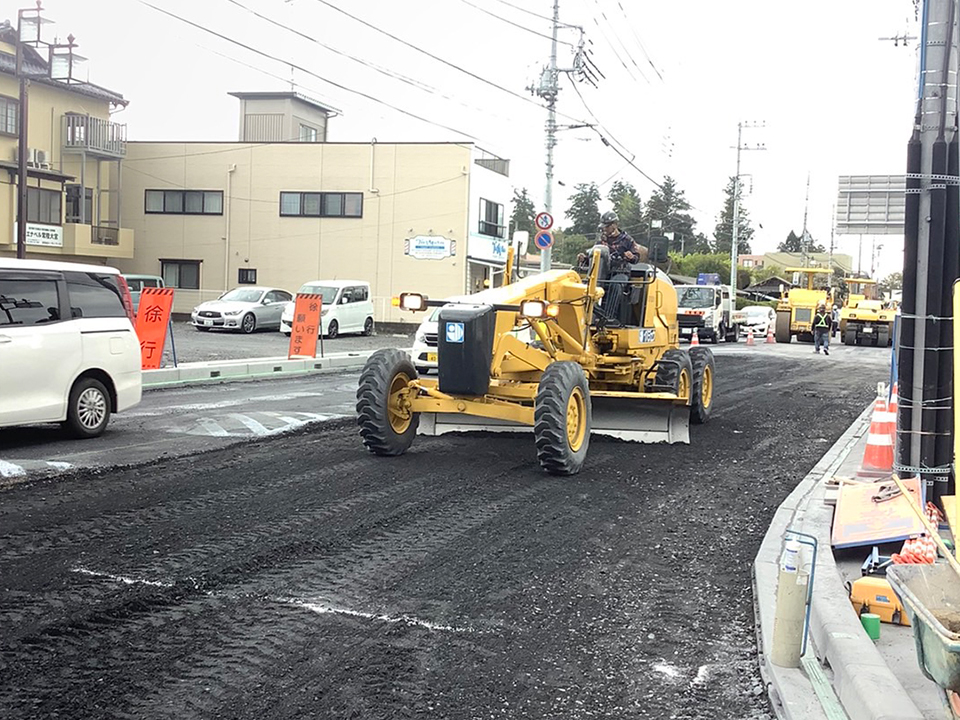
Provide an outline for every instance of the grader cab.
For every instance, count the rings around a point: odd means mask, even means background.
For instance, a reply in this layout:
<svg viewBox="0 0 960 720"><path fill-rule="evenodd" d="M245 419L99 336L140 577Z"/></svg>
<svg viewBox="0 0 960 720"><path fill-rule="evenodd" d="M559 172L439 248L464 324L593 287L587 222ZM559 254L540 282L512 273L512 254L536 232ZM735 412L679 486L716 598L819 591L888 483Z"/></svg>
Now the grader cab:
<svg viewBox="0 0 960 720"><path fill-rule="evenodd" d="M410 447L418 430L426 434L473 430L500 431L533 430L539 463L548 474L567 475L579 472L586 456L591 432L642 442L689 442L689 422L706 423L713 407L714 365L712 353L706 348L679 349L676 293L668 276L654 264L640 263L615 276L610 276L605 248L596 247L583 276L575 270L553 270L472 295L458 302L433 301L417 293L403 293L398 300L402 310L421 311L439 305L438 378L420 377L409 357L401 350L380 350L370 357L361 374L357 396L358 423L364 446L377 455L400 455ZM653 246L649 251L652 263L666 260L665 247ZM505 277L513 279L512 251L508 257Z"/></svg>

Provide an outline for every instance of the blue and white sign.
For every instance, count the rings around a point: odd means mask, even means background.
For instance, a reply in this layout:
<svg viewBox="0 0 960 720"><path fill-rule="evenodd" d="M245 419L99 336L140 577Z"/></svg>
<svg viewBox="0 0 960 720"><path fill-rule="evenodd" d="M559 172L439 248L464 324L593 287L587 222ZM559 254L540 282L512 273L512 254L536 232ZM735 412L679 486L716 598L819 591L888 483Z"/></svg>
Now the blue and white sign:
<svg viewBox="0 0 960 720"><path fill-rule="evenodd" d="M456 255L456 241L442 236L433 236L420 235L404 240L404 254L417 259L438 260Z"/></svg>
<svg viewBox="0 0 960 720"><path fill-rule="evenodd" d="M719 274L715 273L699 273L697 279L697 285L720 285L721 283Z"/></svg>
<svg viewBox="0 0 960 720"><path fill-rule="evenodd" d="M468 258L476 260L494 263L505 263L508 247L508 243L501 239L475 234L471 234L469 238L468 251Z"/></svg>
<svg viewBox="0 0 960 720"><path fill-rule="evenodd" d="M465 335L464 323L460 322L447 322L445 331L446 335L446 341L450 343L463 343Z"/></svg>
<svg viewBox="0 0 960 720"><path fill-rule="evenodd" d="M554 242L554 237L552 232L548 231L537 232L535 239L535 245L542 250L550 248Z"/></svg>

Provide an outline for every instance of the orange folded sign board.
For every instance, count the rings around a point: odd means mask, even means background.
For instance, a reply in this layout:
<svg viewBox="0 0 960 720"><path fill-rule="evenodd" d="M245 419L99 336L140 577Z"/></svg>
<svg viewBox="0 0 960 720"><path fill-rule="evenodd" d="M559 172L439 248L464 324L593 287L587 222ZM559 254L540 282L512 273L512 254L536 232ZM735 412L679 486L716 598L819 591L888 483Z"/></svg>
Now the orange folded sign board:
<svg viewBox="0 0 960 720"><path fill-rule="evenodd" d="M898 493L889 499L878 502L873 498L882 495L882 490L889 485L895 491L896 487L892 481L874 483L842 482L833 521L832 536L832 545L838 548L851 547L903 540L911 536L924 532L924 527L908 504L912 502L922 506L920 482L914 478L902 481L912 495L909 499Z"/></svg>
<svg viewBox="0 0 960 720"><path fill-rule="evenodd" d="M147 288L142 289L136 320L136 331L141 345L141 360L143 369L156 369L160 367L171 313L174 294L174 288Z"/></svg>
<svg viewBox="0 0 960 720"><path fill-rule="evenodd" d="M297 293L296 297L288 357L316 357L317 344L320 331L320 320L322 305L322 294Z"/></svg>

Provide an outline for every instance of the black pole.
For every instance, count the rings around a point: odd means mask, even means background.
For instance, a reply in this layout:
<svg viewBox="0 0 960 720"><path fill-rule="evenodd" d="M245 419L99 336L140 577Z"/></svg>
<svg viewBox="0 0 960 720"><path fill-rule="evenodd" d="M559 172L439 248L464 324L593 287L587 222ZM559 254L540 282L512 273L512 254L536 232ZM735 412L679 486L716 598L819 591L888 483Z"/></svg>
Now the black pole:
<svg viewBox="0 0 960 720"><path fill-rule="evenodd" d="M904 233L904 257L899 349L898 354L898 384L899 396L902 400L898 412L898 465L910 466L914 438L912 416L912 406L915 401L913 390L914 368L913 348L914 343L918 255L920 208L920 187L921 159L920 120L918 115L913 134L907 145L907 168Z"/></svg>

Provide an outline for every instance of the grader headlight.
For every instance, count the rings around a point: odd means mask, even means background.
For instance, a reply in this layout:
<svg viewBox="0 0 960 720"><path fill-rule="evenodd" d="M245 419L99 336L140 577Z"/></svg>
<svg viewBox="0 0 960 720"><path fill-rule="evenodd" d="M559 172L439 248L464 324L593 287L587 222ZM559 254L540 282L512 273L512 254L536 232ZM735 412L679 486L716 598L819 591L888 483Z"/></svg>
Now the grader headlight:
<svg viewBox="0 0 960 720"><path fill-rule="evenodd" d="M530 318L542 318L546 316L547 303L545 301L537 300L526 300L521 302L520 307L520 314L525 317Z"/></svg>
<svg viewBox="0 0 960 720"><path fill-rule="evenodd" d="M424 295L417 293L401 293L399 297L399 306L401 310L405 310L413 312L423 311L427 307L426 303L427 299Z"/></svg>

